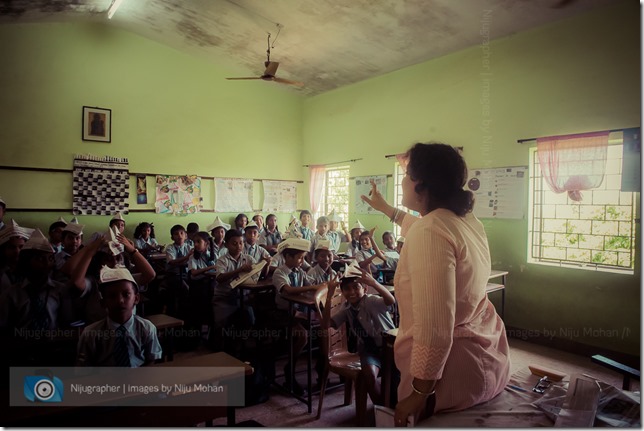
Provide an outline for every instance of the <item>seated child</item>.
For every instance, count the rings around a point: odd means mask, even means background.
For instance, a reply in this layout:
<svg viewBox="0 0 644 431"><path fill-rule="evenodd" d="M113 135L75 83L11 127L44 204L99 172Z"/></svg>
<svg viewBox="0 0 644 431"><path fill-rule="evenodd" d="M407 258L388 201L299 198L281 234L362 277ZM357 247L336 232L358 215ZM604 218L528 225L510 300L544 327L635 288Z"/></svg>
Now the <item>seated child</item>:
<svg viewBox="0 0 644 431"><path fill-rule="evenodd" d="M189 279L188 306L188 312L186 316L186 330L199 334L204 329L204 325L212 326L212 301L215 284L216 269L215 262L217 258L214 254L212 238L207 233L202 231L193 235L194 251L188 262ZM198 343L198 337L192 337L193 341L192 344L195 348Z"/></svg>
<svg viewBox="0 0 644 431"><path fill-rule="evenodd" d="M340 216L335 213L335 210L331 210L333 211L327 216L329 220L329 231L327 232L327 236L331 242L331 249L335 255L339 252L341 242L350 242L352 237L347 233L345 225ZM342 233L337 230L339 224L341 224Z"/></svg>
<svg viewBox="0 0 644 431"><path fill-rule="evenodd" d="M224 239L226 231L230 229L231 225L224 223L218 215L213 223L209 225L206 229L211 234L213 241L213 251L215 260L223 255L227 252L225 245Z"/></svg>
<svg viewBox="0 0 644 431"><path fill-rule="evenodd" d="M54 264L54 251L49 242L39 229L35 229L20 251L17 267L18 274L21 275L22 281L11 286L0 295L0 328L12 329L12 335L16 334L15 329L46 330L56 329L71 321L71 303L69 299L69 290L67 285L52 280L51 275Z"/></svg>
<svg viewBox="0 0 644 431"><path fill-rule="evenodd" d="M35 229L21 227L12 219L10 224L0 231L0 294L14 284L22 281L22 276L18 273L17 268L20 251Z"/></svg>
<svg viewBox="0 0 644 431"><path fill-rule="evenodd" d="M86 366L139 367L150 364L155 360L161 358L161 347L159 343L155 326L148 320L133 314L134 306L138 303L140 298L137 284L129 271L125 268L110 268L106 266L100 270L100 284L101 302L107 310L107 317L88 326L82 332L78 343L77 356L77 366Z"/></svg>
<svg viewBox="0 0 644 431"><path fill-rule="evenodd" d="M300 229L302 236L302 238L311 241L314 233L312 229L308 228L312 220L312 216L309 210L302 210L300 213L300 219L301 225Z"/></svg>
<svg viewBox="0 0 644 431"><path fill-rule="evenodd" d="M225 244L228 252L217 259L216 264L216 285L213 298L213 305L214 325L217 330L215 335L219 335L222 329L233 323L234 316L240 307L240 291L231 287L230 283L242 273L252 271L252 265L257 262L250 255L243 253L244 246L243 235L239 229L230 229L225 236ZM254 324L254 311L245 300L243 309L240 313L236 323L247 326Z"/></svg>
<svg viewBox="0 0 644 431"><path fill-rule="evenodd" d="M133 276L139 286L145 285L153 280L156 274L148 261L136 248L133 242L121 234L117 234L116 239L123 247L123 252L115 255L113 250L109 246L109 240L101 235L69 259L66 266L70 271L71 284L75 289L79 297L75 300L77 318L83 320L87 323L93 323L104 319L107 311L101 301L99 287L101 267L106 266L111 268L120 267L128 268L133 265L132 269L135 273Z"/></svg>
<svg viewBox="0 0 644 431"><path fill-rule="evenodd" d="M281 234L277 226L277 217L273 214L269 214L266 219L266 226L263 234L259 239L259 244L263 247L269 252L271 256L276 254L278 245L283 239Z"/></svg>
<svg viewBox="0 0 644 431"><path fill-rule="evenodd" d="M193 237L196 233L200 231L200 229L198 223L194 222L189 222L186 228L186 232L187 236L186 242L192 249L194 246Z"/></svg>
<svg viewBox="0 0 644 431"><path fill-rule="evenodd" d="M241 230L243 234L245 227L248 223L248 218L246 214L241 213L236 216L235 221L235 228Z"/></svg>
<svg viewBox="0 0 644 431"><path fill-rule="evenodd" d="M304 261L304 257L310 249L310 241L290 238L280 243L278 250L284 259L284 264L275 270L272 280L277 293L275 299L277 310L272 323L279 326L290 325L291 321L289 313L289 302L280 295L308 292L326 288L327 283L316 284L314 280L305 273L301 266ZM305 392L302 387L296 380L292 374L291 369L295 369L295 363L307 342L307 333L303 325L304 321L303 308L295 313L295 323L290 327L291 335L293 339L293 364L289 361L284 368L285 382L287 389L292 389L296 395L301 395Z"/></svg>
<svg viewBox="0 0 644 431"><path fill-rule="evenodd" d="M185 302L187 295L187 285L183 284L187 270L187 263L194 250L186 243L187 237L187 233L185 229L182 225L176 224L171 229L171 238L174 242L165 247L166 259L166 276L160 287L160 292L164 298L168 314L178 317L177 312L179 302Z"/></svg>
<svg viewBox="0 0 644 431"><path fill-rule="evenodd" d="M327 234L329 227L329 221L328 217L324 216L320 216L317 220L316 226L317 230L313 236L311 243L311 247L310 251L312 256L317 244L321 240L330 240Z"/></svg>
<svg viewBox="0 0 644 431"><path fill-rule="evenodd" d="M314 258L317 264L307 271L307 275L313 279L315 284L321 284L334 279L336 275L336 271L332 269L331 265L333 261L333 253L330 248L331 246L330 241L320 240L314 252Z"/></svg>
<svg viewBox="0 0 644 431"><path fill-rule="evenodd" d="M62 239L62 233L67 224L61 216L58 220L50 225L48 233L49 233L49 240L56 253L63 250Z"/></svg>
<svg viewBox="0 0 644 431"><path fill-rule="evenodd" d="M385 247L383 251L384 252L397 252L396 243L395 238L392 232L388 231L384 231L382 235L382 240Z"/></svg>
<svg viewBox="0 0 644 431"><path fill-rule="evenodd" d="M368 272L363 270L361 277L357 269L346 271L340 283L341 292L346 301L344 307L337 307L334 315L330 316L330 305L337 283L330 283L325 307L323 313L323 322L328 322L330 326L337 329L346 322L357 338L361 365L361 373L372 401L375 404L382 404L381 390L377 378L381 368L382 346L382 332L395 328L388 310L395 302L393 295L383 286L378 283ZM379 294L375 295L366 294L364 285L370 286ZM323 323L323 327L327 326Z"/></svg>
<svg viewBox="0 0 644 431"><path fill-rule="evenodd" d="M365 227L358 219L356 223L352 228L350 232L351 242L346 252L347 256L356 258L355 257L357 253L360 249L360 234L365 231Z"/></svg>
<svg viewBox="0 0 644 431"><path fill-rule="evenodd" d="M257 244L259 236L259 230L255 221L251 221L246 226L245 232L244 253L250 255L256 263L264 259L267 263L262 271L262 275L266 276L270 267L271 257L270 253L264 248Z"/></svg>
<svg viewBox="0 0 644 431"><path fill-rule="evenodd" d="M155 237L153 224L146 222L141 222L136 228L134 234L135 242L135 246L144 256L148 256L151 252L155 252L159 249L159 245Z"/></svg>
<svg viewBox="0 0 644 431"><path fill-rule="evenodd" d="M385 246L383 253L386 257L385 261L386 265L385 266L390 269L396 270L397 266L400 256L396 242L393 233L389 231L385 231L382 236L383 243Z"/></svg>
<svg viewBox="0 0 644 431"><path fill-rule="evenodd" d="M376 242L372 238L373 231L365 231L360 234L360 244L361 250L356 253L356 260L361 269L370 270L372 274L377 274L382 268L389 267L387 263L387 258L380 250Z"/></svg>
<svg viewBox="0 0 644 431"><path fill-rule="evenodd" d="M62 240L63 250L55 254L55 271L62 271L66 274L69 274L69 270L63 270L63 267L70 257L77 253L82 244L83 230L84 225L82 225L75 223L70 223L63 229L62 236Z"/></svg>
<svg viewBox="0 0 644 431"><path fill-rule="evenodd" d="M252 218L252 219L256 224L258 228L258 232L260 236L263 234L265 228L264 225L264 219L262 215L260 214L255 214Z"/></svg>

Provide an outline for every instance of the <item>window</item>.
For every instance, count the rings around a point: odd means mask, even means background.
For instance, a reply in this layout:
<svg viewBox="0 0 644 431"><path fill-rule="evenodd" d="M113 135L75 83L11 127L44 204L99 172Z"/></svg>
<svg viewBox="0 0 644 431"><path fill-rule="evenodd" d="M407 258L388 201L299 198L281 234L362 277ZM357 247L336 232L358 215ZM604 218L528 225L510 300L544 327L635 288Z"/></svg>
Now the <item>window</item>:
<svg viewBox="0 0 644 431"><path fill-rule="evenodd" d="M325 175L325 182L321 201L320 208L313 221L313 230L315 230L315 224L319 216L328 215L334 208L335 211L347 225L350 229L349 222L349 166L343 166L341 167L327 168Z"/></svg>
<svg viewBox="0 0 644 431"><path fill-rule="evenodd" d="M583 200L579 202L571 201L565 193L557 194L551 191L542 176L536 149L531 147L529 157L529 216L530 223L528 243L528 262L603 271L613 271L632 274L634 267L635 239L636 195L632 192L621 192L622 156L621 138L619 145L609 145L607 157L606 174L600 187L591 190L583 191Z"/></svg>
<svg viewBox="0 0 644 431"><path fill-rule="evenodd" d="M400 164L401 163L395 162L394 185L394 206L399 209L414 215L418 215L418 213L410 210L402 205L402 181L405 175L405 171ZM392 230L397 239L401 234L401 227L394 223Z"/></svg>

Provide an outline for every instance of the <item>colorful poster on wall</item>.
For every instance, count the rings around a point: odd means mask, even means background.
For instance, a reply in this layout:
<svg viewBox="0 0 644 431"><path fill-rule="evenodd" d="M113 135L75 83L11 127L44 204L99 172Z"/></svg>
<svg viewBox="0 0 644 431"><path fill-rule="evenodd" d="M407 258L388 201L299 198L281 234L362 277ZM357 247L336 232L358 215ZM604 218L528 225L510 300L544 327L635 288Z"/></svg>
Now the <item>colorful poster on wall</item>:
<svg viewBox="0 0 644 431"><path fill-rule="evenodd" d="M274 212L278 212L291 213L296 211L297 205L297 183L288 181L280 181L262 180L264 195L262 211L271 213Z"/></svg>
<svg viewBox="0 0 644 431"><path fill-rule="evenodd" d="M73 215L112 215L119 211L127 214L129 209L129 182L128 159L108 156L76 155L73 164Z"/></svg>
<svg viewBox="0 0 644 431"><path fill-rule="evenodd" d="M253 181L249 179L215 178L214 182L215 188L215 201L214 212L252 212L253 190Z"/></svg>
<svg viewBox="0 0 644 431"><path fill-rule="evenodd" d="M156 213L163 214L186 215L200 212L202 207L201 184L201 178L194 175L178 176L156 175L156 200L155 205Z"/></svg>
<svg viewBox="0 0 644 431"><path fill-rule="evenodd" d="M137 196L137 204L147 204L147 192L146 175L136 174Z"/></svg>
<svg viewBox="0 0 644 431"><path fill-rule="evenodd" d="M368 196L371 189L371 179L375 182L377 189L386 200L387 184L387 179L386 175L381 175L377 176L369 176L355 177L354 181L355 189L355 210L356 214L377 214L378 212L361 200L361 195L365 195Z"/></svg>

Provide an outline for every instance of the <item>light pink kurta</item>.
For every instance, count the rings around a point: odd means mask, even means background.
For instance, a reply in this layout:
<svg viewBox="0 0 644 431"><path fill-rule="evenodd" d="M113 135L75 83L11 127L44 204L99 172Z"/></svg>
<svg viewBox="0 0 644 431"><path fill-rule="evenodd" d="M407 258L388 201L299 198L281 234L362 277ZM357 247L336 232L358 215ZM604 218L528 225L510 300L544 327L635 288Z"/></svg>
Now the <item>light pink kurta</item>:
<svg viewBox="0 0 644 431"><path fill-rule="evenodd" d="M437 380L435 412L461 410L488 400L500 393L508 382L510 373L509 350L503 322L488 299L485 290L491 268L488 244L483 225L472 213L462 218L445 209L438 209L419 219L407 215L403 222L403 235L405 239L394 281L400 316L399 332L394 346L396 364L402 375L398 393L400 401L412 392L411 383L414 377L425 380Z"/></svg>

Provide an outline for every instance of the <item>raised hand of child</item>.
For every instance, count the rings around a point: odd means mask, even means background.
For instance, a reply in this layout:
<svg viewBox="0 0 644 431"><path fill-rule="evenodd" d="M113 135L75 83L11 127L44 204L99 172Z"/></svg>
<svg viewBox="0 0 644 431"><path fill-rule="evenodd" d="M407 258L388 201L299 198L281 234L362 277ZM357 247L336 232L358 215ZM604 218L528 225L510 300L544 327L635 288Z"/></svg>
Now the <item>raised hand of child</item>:
<svg viewBox="0 0 644 431"><path fill-rule="evenodd" d="M371 182L371 189L369 193L369 197L361 194L361 199L366 203L376 210L381 212L385 212L389 205L386 201L382 195L377 189L377 187L373 179L369 181Z"/></svg>
<svg viewBox="0 0 644 431"><path fill-rule="evenodd" d="M123 244L125 251L129 253L133 253L136 249L134 244L131 240L126 237L121 233L118 233L116 236L119 243Z"/></svg>

